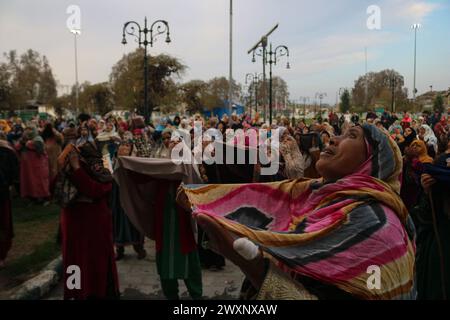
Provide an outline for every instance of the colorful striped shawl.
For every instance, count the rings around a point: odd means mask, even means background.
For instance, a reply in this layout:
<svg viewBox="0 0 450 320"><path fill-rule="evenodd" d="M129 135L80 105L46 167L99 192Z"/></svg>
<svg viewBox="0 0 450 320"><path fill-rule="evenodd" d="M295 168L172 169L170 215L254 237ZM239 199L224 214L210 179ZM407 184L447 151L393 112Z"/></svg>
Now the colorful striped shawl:
<svg viewBox="0 0 450 320"><path fill-rule="evenodd" d="M412 295L414 271L414 245L407 233L401 220L406 219L407 212L400 198L381 181L369 176L358 175L349 177L332 184L323 186L315 190L316 181L287 180L279 182L270 183L192 186L185 186L185 192L193 208L194 214L202 213L211 216L225 228L241 237L246 237L258 244L268 253L277 259L285 270L307 276L342 289L359 298L374 299L408 298ZM371 273L367 273L367 268L372 265L379 266L381 271L381 285L380 290L368 288L367 282Z"/></svg>
<svg viewBox="0 0 450 320"><path fill-rule="evenodd" d="M184 189L194 214L207 214L228 230L240 237L246 237L256 243L270 256L274 257L278 262L280 267L294 276L298 275L308 277L343 290L358 298L365 299L415 299L414 274L415 249L412 229L407 210L396 192L397 185L395 172L401 171L397 164L396 158L384 159L379 151L391 144L389 140L382 141L382 136L376 136L379 140L371 154L378 156L370 159L373 163L377 161L381 164L346 177L333 183L325 184L320 180L290 180L268 183L217 185L186 185ZM381 283L379 289L371 287L372 266L379 266ZM394 149L387 155L396 154L398 150ZM383 182L378 176L391 183Z"/></svg>

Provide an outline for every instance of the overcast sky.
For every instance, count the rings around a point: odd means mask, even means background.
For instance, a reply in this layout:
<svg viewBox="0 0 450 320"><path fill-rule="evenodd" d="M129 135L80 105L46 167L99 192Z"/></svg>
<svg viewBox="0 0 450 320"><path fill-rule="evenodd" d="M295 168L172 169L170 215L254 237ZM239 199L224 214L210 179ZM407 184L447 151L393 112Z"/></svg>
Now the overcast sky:
<svg viewBox="0 0 450 320"><path fill-rule="evenodd" d="M417 86L419 94L429 90L429 86L433 84L433 90L444 90L450 86L450 1L400 0L341 0L337 1L323 0L306 1L294 0L234 0L233 37L233 78L244 84L246 73L263 71L260 57L253 64L247 51L261 36L279 22L279 28L268 38L275 46L282 44L289 46L291 70L285 70L285 59L274 67L273 73L287 80L292 99L296 100L301 96L309 96L313 100L316 92L327 92L325 101L334 104L340 87L351 87L358 76L365 73L365 46L368 53L367 59L368 71L377 71L388 68L393 68L402 74L411 94L413 85L414 32L409 27L414 23L421 23L422 27L417 33ZM229 60L229 0L107 0L13 0L0 0L0 53L15 49L21 53L30 47L47 56L59 83L63 85L70 85L75 82L73 36L67 29L66 22L69 16L66 12L68 5L78 5L81 10L81 35L78 39L79 81L99 82L108 80L112 65L120 59L122 55L136 49L136 44L131 41L125 46L121 45L122 28L125 21L134 20L141 23L146 15L150 22L159 19L167 20L170 26L172 43L167 45L162 36L150 50L151 54L165 53L175 56L189 67L181 81L196 79L208 80L216 76L228 76ZM377 5L381 10L381 30L369 30L366 23L369 16L366 9L371 5Z"/></svg>

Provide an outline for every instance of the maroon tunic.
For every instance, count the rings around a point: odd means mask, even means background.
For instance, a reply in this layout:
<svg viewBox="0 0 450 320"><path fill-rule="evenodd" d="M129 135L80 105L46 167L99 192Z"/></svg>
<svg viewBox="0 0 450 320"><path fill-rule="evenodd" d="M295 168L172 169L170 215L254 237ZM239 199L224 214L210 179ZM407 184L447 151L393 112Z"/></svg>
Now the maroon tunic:
<svg viewBox="0 0 450 320"><path fill-rule="evenodd" d="M62 209L61 218L62 247L64 271L64 299L85 299L92 298L99 299L116 298L119 294L118 279L113 246L112 219L111 211L108 205L108 196L112 188L112 183L101 183L94 180L88 175L84 169L80 168L72 174L71 181L83 195L93 199L93 203L85 202L78 202L73 205ZM81 289L67 289L66 280L69 275L65 272L70 265L77 265L81 272Z"/></svg>
<svg viewBox="0 0 450 320"><path fill-rule="evenodd" d="M47 154L40 154L33 150L29 149L21 152L20 161L20 187L21 197L26 198L26 197L35 198L46 198L50 197L49 186L49 167Z"/></svg>
<svg viewBox="0 0 450 320"><path fill-rule="evenodd" d="M0 196L0 262L6 259L7 254L10 249L12 244L13 234L12 214L11 209L11 201L6 197L2 200Z"/></svg>
<svg viewBox="0 0 450 320"><path fill-rule="evenodd" d="M9 187L18 179L18 160L14 150L4 141L0 140L0 261L5 260L9 250L11 249L13 236L14 236L13 229L13 223Z"/></svg>

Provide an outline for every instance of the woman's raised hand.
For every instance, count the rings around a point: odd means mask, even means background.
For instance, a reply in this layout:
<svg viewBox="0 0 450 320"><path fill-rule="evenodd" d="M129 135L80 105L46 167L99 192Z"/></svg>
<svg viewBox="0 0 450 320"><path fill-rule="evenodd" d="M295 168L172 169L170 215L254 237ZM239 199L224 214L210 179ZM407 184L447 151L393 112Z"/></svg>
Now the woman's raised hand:
<svg viewBox="0 0 450 320"><path fill-rule="evenodd" d="M254 260L247 260L238 253L233 246L235 240L229 231L224 228L212 218L203 214L198 214L196 218L199 225L207 234L212 244L211 247L220 254L238 266L247 277L255 288L258 289L261 285L265 276L265 266L263 258L260 252Z"/></svg>
<svg viewBox="0 0 450 320"><path fill-rule="evenodd" d="M75 152L71 152L69 156L69 162L74 171L80 168L80 163L78 154Z"/></svg>
<svg viewBox="0 0 450 320"><path fill-rule="evenodd" d="M428 194L431 189L432 185L433 185L437 182L436 181L431 175L427 174L422 174L421 177L421 184L425 192L426 193Z"/></svg>

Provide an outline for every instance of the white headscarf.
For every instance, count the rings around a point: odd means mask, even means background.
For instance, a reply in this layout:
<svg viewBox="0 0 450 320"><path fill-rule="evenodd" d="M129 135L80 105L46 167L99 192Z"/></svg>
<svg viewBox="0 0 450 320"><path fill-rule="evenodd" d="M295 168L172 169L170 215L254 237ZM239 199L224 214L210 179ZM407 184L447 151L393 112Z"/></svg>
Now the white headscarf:
<svg viewBox="0 0 450 320"><path fill-rule="evenodd" d="M118 133L117 133L114 124L113 127L111 131L107 132L105 127L103 131L102 131L97 135L96 139L101 142L107 141L115 137L119 137Z"/></svg>
<svg viewBox="0 0 450 320"><path fill-rule="evenodd" d="M438 149L437 145L438 141L433 131L430 127L430 126L426 124L422 124L421 127L425 129L424 140L427 145L433 147L436 153L437 153Z"/></svg>

